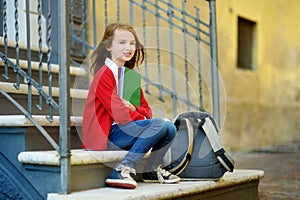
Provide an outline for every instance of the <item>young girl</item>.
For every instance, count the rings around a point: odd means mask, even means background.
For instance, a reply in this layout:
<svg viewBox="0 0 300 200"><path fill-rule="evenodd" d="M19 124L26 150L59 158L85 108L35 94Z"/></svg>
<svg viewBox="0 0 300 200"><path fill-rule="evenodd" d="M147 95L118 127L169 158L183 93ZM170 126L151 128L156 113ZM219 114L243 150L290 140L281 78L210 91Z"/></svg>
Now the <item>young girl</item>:
<svg viewBox="0 0 300 200"><path fill-rule="evenodd" d="M134 105L120 98L118 94L118 68L123 66L132 69L144 60L144 53L143 46L138 39L136 33L132 27L126 24L118 23L114 23L109 25L106 29L102 40L92 54L92 63L91 68L94 72L94 78L91 84L89 92L84 110L82 126L84 148L93 150L120 149L129 151L120 163L116 165L114 169L105 182L107 186L125 188L135 188L137 185L136 181L130 176L130 173L135 173L135 168L147 152L151 149L151 153L146 162L142 176L144 182L176 183L180 181L179 177L172 174L160 167L164 156L177 132L175 126L171 122L158 118L152 118L151 110L145 98L142 89L140 89L140 106Z"/></svg>

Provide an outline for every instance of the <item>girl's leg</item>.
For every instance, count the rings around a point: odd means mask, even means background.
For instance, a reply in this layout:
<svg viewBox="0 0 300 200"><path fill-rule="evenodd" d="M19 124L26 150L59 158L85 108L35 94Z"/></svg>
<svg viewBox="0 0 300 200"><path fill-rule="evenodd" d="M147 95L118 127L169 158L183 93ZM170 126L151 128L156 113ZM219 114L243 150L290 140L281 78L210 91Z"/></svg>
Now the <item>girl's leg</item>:
<svg viewBox="0 0 300 200"><path fill-rule="evenodd" d="M164 135L153 147L151 151L151 153L148 159L147 160L146 165L144 171L145 172L153 171L155 169L163 162L163 159L170 146L171 145L173 140L177 133L176 128L172 122L168 121L166 121L165 124L165 133L162 135ZM160 166L163 167L165 166Z"/></svg>
<svg viewBox="0 0 300 200"><path fill-rule="evenodd" d="M135 180L130 175L130 173L135 173L135 169L134 169L148 151L152 148L152 151L147 162L147 166L151 172L147 173L143 173L143 181L154 182L158 181L162 183L176 183L180 181L180 178L156 166L161 163L168 148L176 134L176 128L169 122L157 118L156 119L136 121L120 126L116 125L112 126L109 139L110 141L109 146L113 145L123 149L129 150L128 154L125 157L116 167L106 180L105 183L109 186L127 188L135 188L137 184ZM158 169L153 172L154 167Z"/></svg>
<svg viewBox="0 0 300 200"><path fill-rule="evenodd" d="M147 143L147 145L134 147L137 143L140 143L140 140L145 140L145 132L149 134L149 137L153 137L149 130L154 129L160 130L164 125L160 122L154 123L158 120L141 120L143 121L138 121L119 126L115 125L112 126L109 138L109 144L108 142L109 147L117 147L122 149L129 150L129 152L121 162L121 163L117 164L114 169L105 181L106 185L113 187L130 188L135 188L137 185L136 181L131 177L130 173L135 173L135 167L145 154L152 146Z"/></svg>
<svg viewBox="0 0 300 200"><path fill-rule="evenodd" d="M151 168L158 163L151 163L152 162L161 162L163 157L176 134L176 130L174 126L171 122L166 122L165 120L158 118L153 118L155 119L144 120L132 122L125 125L116 125L112 126L111 132L109 137L110 143L122 149L129 150L128 154L125 157L120 163L130 167L135 168L136 166L148 151L152 148L152 151L156 153L152 157L151 154L148 163L152 164L149 164L150 168ZM112 146L111 144L108 146Z"/></svg>

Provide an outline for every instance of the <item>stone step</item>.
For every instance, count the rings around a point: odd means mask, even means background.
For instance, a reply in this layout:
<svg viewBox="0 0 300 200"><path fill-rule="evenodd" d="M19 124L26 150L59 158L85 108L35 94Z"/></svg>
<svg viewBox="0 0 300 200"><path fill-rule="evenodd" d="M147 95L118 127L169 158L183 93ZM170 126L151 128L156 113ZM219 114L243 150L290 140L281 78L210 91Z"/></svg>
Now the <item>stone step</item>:
<svg viewBox="0 0 300 200"><path fill-rule="evenodd" d="M94 200L98 199L113 200L136 200L145 199L149 200L164 199L186 199L190 200L194 199L209 200L219 200L223 199L238 200L259 200L258 189L259 180L264 177L264 172L259 170L252 170L238 169L231 173L226 173L219 181L182 181L178 184L170 184L138 183L138 187L133 190L119 189L106 187L90 190L75 192L65 195L54 193L48 194L48 200L78 200L85 199Z"/></svg>
<svg viewBox="0 0 300 200"><path fill-rule="evenodd" d="M28 94L28 85L26 84L20 84L20 87L18 91L14 86L13 83L5 82L0 82L0 89L1 89L5 92L11 94ZM88 92L88 90L84 89L76 89L70 88L70 97L76 99L86 99ZM59 88L57 87L52 87L52 96L55 97L59 97ZM32 95L37 96L35 95L39 95L38 91L34 88L32 90ZM44 93L48 94L48 86L43 86L42 89L46 92Z"/></svg>
<svg viewBox="0 0 300 200"><path fill-rule="evenodd" d="M16 46L16 41L11 39L8 39L7 42L7 46L11 48L15 48ZM19 41L18 44L19 48L22 50L27 50L27 42ZM30 48L33 52L34 51L38 52L40 49L38 45L32 44L31 44ZM46 53L48 51L48 47L45 45L43 45L41 50L42 50L43 53ZM4 46L4 37L0 37L0 46Z"/></svg>
<svg viewBox="0 0 300 200"><path fill-rule="evenodd" d="M74 166L77 165L83 165L103 163L117 162L123 159L127 152L125 151L93 151L82 149L75 149L71 150L71 156L70 158L71 162L70 164ZM27 152L22 152L18 155L18 159L21 163L26 164L39 165L43 165L60 166L59 153L55 151L25 151Z"/></svg>
<svg viewBox="0 0 300 200"><path fill-rule="evenodd" d="M150 184L138 181L138 187L134 190L129 190L105 187L104 181L111 171L115 163L123 159L127 151L90 151L81 149L71 150L71 193L66 195L62 195L57 192L50 192L48 195L48 200L72 200L87 199L91 200L96 199L116 200L125 199L173 199L177 198L184 199L230 199L235 200L239 199L248 200L258 199L258 188L259 180L264 177L264 172L259 170L254 170L238 169L231 173L227 172L222 178L217 181L183 180L178 184ZM30 170L33 166L54 166L59 167L60 163L58 153L54 151L39 151L34 152L21 152L17 159L26 166Z"/></svg>
<svg viewBox="0 0 300 200"><path fill-rule="evenodd" d="M0 128L2 129L1 133L6 133L12 139L18 135L18 137L23 137L22 142L23 141L21 145L25 147L20 151L30 151L49 150L53 150L53 148L50 144L46 139L34 125L33 122L23 115L0 115ZM53 116L53 121L51 122L47 119L47 115L32 115L33 120L45 129L51 138L58 144L59 142L59 128L60 120L59 116ZM71 143L71 148L82 148L81 136L82 116L71 116L70 119ZM19 134L19 129L23 129L24 134Z"/></svg>
<svg viewBox="0 0 300 200"><path fill-rule="evenodd" d="M0 127L25 127L34 126L34 124L24 115L0 115ZM31 116L39 125L44 126L59 126L59 116L53 116L53 121L51 122L48 121L50 120L47 120L45 115L33 115ZM82 122L82 117L80 116L71 116L70 119L70 126L81 126Z"/></svg>
<svg viewBox="0 0 300 200"><path fill-rule="evenodd" d="M72 149L71 152L70 163L71 167L71 184L70 182L71 191L79 191L97 188L104 187L104 183L105 179L111 172L113 168L117 163L123 159L127 152L125 151L90 151L82 149ZM25 151L18 154L18 161L24 165L25 169L27 169L29 173L34 170L37 171L45 171L46 168L48 172L43 173L43 180L39 181L46 183L50 181L55 179L59 180L60 174L56 172L60 172L60 160L59 153L55 151ZM59 188L57 188L56 191L51 192L59 192ZM60 181L55 184L60 186ZM150 154L146 154L145 157L146 157ZM40 190L44 190L41 187Z"/></svg>
<svg viewBox="0 0 300 200"><path fill-rule="evenodd" d="M68 78L70 82L71 88L75 88L86 89L89 87L89 77L88 70L84 68L86 67L80 66L82 67L74 66L70 66L69 69L70 69L70 73ZM48 80L48 66L46 62L42 62L40 67L40 63L37 61L31 61L30 64L31 74L31 78L34 80L38 83L42 82L42 85L46 86L49 85ZM51 63L50 67L49 72L51 72L51 85L55 87L58 87L59 83L59 66L60 65ZM16 73L14 72L13 65L12 64L8 66L7 76L10 78L6 82L14 83L17 82ZM21 70L28 73L28 62L25 57L25 59L19 59L19 66ZM0 74L5 74L4 62L0 58ZM14 65L16 63L16 59L12 58L8 58L10 62L11 61ZM24 77L20 77L21 79L20 78L21 83L24 83L23 78ZM41 66L41 70L42 72L41 75L39 70Z"/></svg>
<svg viewBox="0 0 300 200"><path fill-rule="evenodd" d="M28 86L25 84L20 84L19 91L14 87L14 83L6 82L0 82L0 89L9 94L13 98L18 101L20 105L24 108L28 108L28 96L27 98L28 90ZM72 115L82 116L84 106L88 92L88 89L78 89L70 88L70 95L71 99L70 104L72 111ZM34 105L39 105L39 93L36 89L32 87L32 96L31 100L32 104L32 114L37 115L37 114L46 115L49 113L48 105L45 103L46 99L43 99L43 104L46 109L40 110ZM0 115L14 115L20 113L19 111L11 102L1 95L0 96L0 102L1 100L0 109ZM59 87L52 87L52 98L57 104L59 101ZM48 86L42 86L44 91L48 96ZM59 114L54 109L54 115Z"/></svg>
<svg viewBox="0 0 300 200"><path fill-rule="evenodd" d="M74 115L82 115L83 111L84 104L88 93L89 83L89 76L87 71L82 67L70 66L70 93L72 109L76 107L76 113L71 113ZM17 81L17 77L14 71L10 65L8 71L9 80L1 81L0 79L0 89L7 93L19 102L21 106L25 108L28 107L28 85L24 84L23 77L20 77L20 88L17 90L14 85ZM48 68L47 63L42 63L42 79L40 78L39 67L40 69L39 62L31 61L31 69L32 71L31 78L36 81L35 86L38 87L40 80L42 81L42 89L48 96L49 92L48 73ZM52 90L52 97L54 101L58 103L59 95L59 65L55 64L51 64L52 82L51 80ZM32 110L32 114L48 114L48 109L39 110L35 105L40 105L39 91L34 87L30 87L32 88L32 96L31 101L33 106L31 106ZM18 110L5 98L0 94L0 101L2 102L0 105L0 114L19 114ZM27 60L23 60L19 59L19 67L26 72L28 69L28 64ZM0 58L0 76L5 73L4 64ZM12 58L9 58L11 62L16 63L16 60ZM47 100L43 97L42 102L44 102Z"/></svg>
<svg viewBox="0 0 300 200"><path fill-rule="evenodd" d="M83 68L74 66L70 66L70 75L73 76L85 76L87 75L87 71ZM20 58L19 63L19 67L24 70L27 70L28 68L28 61L26 60L21 60ZM31 61L31 70L34 71L38 71L40 66L39 67L40 63L36 61ZM52 64L51 62L51 73L59 74L59 65L57 64ZM47 63L43 62L41 67L43 72L48 72L48 68ZM14 63L16 63L16 59L12 58L7 58ZM3 67L4 65L3 61L1 59L0 61L0 66Z"/></svg>

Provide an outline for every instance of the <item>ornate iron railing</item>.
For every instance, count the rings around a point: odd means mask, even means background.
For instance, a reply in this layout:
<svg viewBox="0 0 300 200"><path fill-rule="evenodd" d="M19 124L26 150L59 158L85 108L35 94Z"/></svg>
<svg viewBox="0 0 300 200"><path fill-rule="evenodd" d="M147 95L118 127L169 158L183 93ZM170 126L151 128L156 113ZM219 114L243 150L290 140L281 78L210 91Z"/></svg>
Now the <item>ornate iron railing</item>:
<svg viewBox="0 0 300 200"><path fill-rule="evenodd" d="M143 40L146 52L155 49L157 77L155 82L149 71L151 65L146 57L143 76L145 83L145 91L151 95L150 85L158 89L158 100L165 101L165 95L171 96L173 108L173 116L177 114L177 101L183 102L188 109L204 110L203 96L202 67L201 61L202 47L210 50L213 112L219 122L218 78L217 68L211 66L217 66L216 34L215 17L215 0L208 0L210 13L208 17L209 22L200 19L200 7L194 6L194 14L186 11L186 1L182 0L180 5L176 0L176 7L174 0L96 0L39 0L35 1L27 0L23 1L17 0L11 1L1 0L2 4L3 31L2 35L3 47L0 51L0 56L4 64L4 68L2 76L4 80L9 81L11 76L15 76L15 89L20 89L21 77L28 88L28 104L27 109L23 108L6 93L0 89L0 92L27 116L32 121L60 155L61 159L61 193L68 193L70 189L70 133L69 128L70 124L70 88L69 77L70 63L80 66L82 62L89 52L95 48L97 43L97 32L99 24L105 26L113 20L129 22L135 27L141 27ZM37 89L39 96L39 102L36 106L40 110L45 109L44 102L46 102L49 112L47 119L51 122L55 113L60 114L60 145L56 144L51 138L47 132L32 119L32 88ZM185 95L177 91L175 74L176 50L174 46L178 41L174 34L182 33L183 60ZM189 83L190 79L189 42L191 37L198 46L192 54L197 58L196 65L198 84L197 94L199 95L198 102L190 100L191 93ZM164 51L162 43L167 41L161 39L162 28L168 28L168 51L171 79L171 87L166 87L163 81L163 61ZM52 95L52 63L59 64L59 103L55 101ZM39 76L37 81L32 78L31 69L32 58L31 51L34 42L38 47ZM27 70L22 69L19 62L20 46L20 36L26 43L26 50ZM47 70L47 91L43 89L43 62L46 62ZM155 31L155 41L152 47L148 42L150 37L148 24L154 27L150 31ZM8 50L9 43L12 39L16 49L13 56ZM96 9L103 9L104 16L99 19L96 15ZM21 2L25 3L26 14L20 12ZM33 41L31 35L37 30L37 40ZM32 13L38 17L36 21L29 20ZM36 10L31 12L31 4L36 4ZM9 74L9 68L13 68L14 74ZM21 19L23 15L25 19L25 23ZM109 13L109 10L114 10L114 13ZM14 10L13 14L7 10ZM142 15L137 16L136 11ZM124 9L128 7L129 11ZM111 9L114 5L115 9ZM88 34L92 30L92 34Z"/></svg>
<svg viewBox="0 0 300 200"><path fill-rule="evenodd" d="M103 25L102 30L109 23L119 21L124 22L128 22L136 28L141 27L142 31L143 43L146 48L146 54L148 49L155 49L156 59L157 81L153 81L153 75L149 75L149 69L148 54L144 62L144 71L142 75L145 82L145 91L150 94L149 84L155 87L159 90L158 100L164 101L164 95L172 96L173 116L178 115L177 106L177 101L183 102L186 106L187 110L193 109L200 110L204 110L203 89L203 65L201 60L206 51L209 51L210 59L210 73L211 85L209 85L211 93L212 111L219 122L219 109L217 63L215 15L215 1L211 0L207 2L207 6L204 10L210 10L209 16L207 16L208 22L200 18L201 15L199 6L194 5L194 11L186 9L187 1L161 0L108 0L98 1L92 0L90 11L90 20L86 23L87 18L86 15L82 15L81 24L90 24L93 29L81 29L88 31L93 30L93 34L89 34L94 38L89 38L93 44L89 44L86 40L86 34L81 34L81 38L73 34L72 39L73 49L75 41L81 44L83 48L81 53L84 58L88 49L94 49L100 38L96 39L99 29L96 24ZM183 84L185 85L185 95L177 91L175 69L176 63L175 54L179 52L174 48L174 44L178 42L178 38L173 36L181 32L181 38L183 46L184 73L185 80ZM170 87L166 87L165 82L162 80L164 75L162 72L162 53L163 49L161 35L166 27L169 31L168 39L169 43L168 49L170 59L169 63L172 82ZM189 85L190 77L194 75L189 73L191 65L188 58L192 53L197 57L197 62L193 63L197 69L198 79L198 94L199 98L197 102L190 99L191 93ZM191 39L198 44L195 52L189 52L189 42ZM102 8L104 13L102 17L96 17L95 11L95 7ZM147 43L150 37L155 37L156 41L154 46ZM151 30L156 31L155 35L149 33L149 25L156 28ZM83 13L85 6L81 6ZM111 9L115 13L108 13ZM129 12L125 8L129 8Z"/></svg>
<svg viewBox="0 0 300 200"><path fill-rule="evenodd" d="M68 83L69 81L69 35L69 1L66 0L62 1L33 1L29 0L23 1L16 0L12 1L2 0L3 24L3 51L0 52L0 56L4 65L4 72L1 76L8 82L12 76L15 76L15 89L20 90L21 76L24 82L28 87L28 105L27 109L23 108L20 104L4 91L0 89L0 93L19 109L37 128L46 138L55 150L59 152L61 159L61 183L62 193L69 193L70 169L70 144L69 146L70 134L69 126L70 120L69 102L70 97L69 92L70 87ZM53 108L60 116L60 145L57 144L42 126L31 117L32 113L32 89L38 90L39 98L39 102L36 106L39 110L43 110L45 101L49 109L49 116L46 118L52 123L53 117ZM56 20L59 28L56 30L57 34L54 40L59 42L59 49L56 49L59 55L59 59L53 63L58 63L59 67L59 104L52 98L52 77L51 66L53 62L52 57L52 6L58 8L59 14ZM34 41L38 47L39 77L37 81L33 79L31 66L32 58L31 53ZM26 41L26 52L27 66L25 71L20 65L20 43ZM48 90L43 89L43 57L46 51ZM37 38L32 37L31 33L36 30L31 25L35 22L30 20L34 12L37 17ZM11 41L15 44L15 54L9 53L8 48ZM14 20L14 30L9 25ZM14 74L9 74L9 68L13 69ZM24 41L19 41L21 36ZM36 4L36 10L32 7ZM14 10L13 14L9 11ZM11 37L14 33L14 39ZM22 10L26 10L24 14Z"/></svg>

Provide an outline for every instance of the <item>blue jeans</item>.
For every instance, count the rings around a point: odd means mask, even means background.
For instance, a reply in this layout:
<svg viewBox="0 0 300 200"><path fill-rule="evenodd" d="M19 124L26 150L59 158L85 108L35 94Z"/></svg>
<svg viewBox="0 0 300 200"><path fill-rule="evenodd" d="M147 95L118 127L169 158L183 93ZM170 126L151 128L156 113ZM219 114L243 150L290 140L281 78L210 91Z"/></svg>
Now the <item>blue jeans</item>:
<svg viewBox="0 0 300 200"><path fill-rule="evenodd" d="M108 148L116 150L117 149L128 150L129 152L121 162L121 163L130 167L135 168L142 159L147 152L151 149L151 153L147 160L144 171L153 171L159 164L163 164L163 158L171 144L177 132L176 128L172 122L164 120L160 118L154 118L152 119L142 120L131 122L127 124L121 125L116 124L111 126L109 138Z"/></svg>

